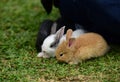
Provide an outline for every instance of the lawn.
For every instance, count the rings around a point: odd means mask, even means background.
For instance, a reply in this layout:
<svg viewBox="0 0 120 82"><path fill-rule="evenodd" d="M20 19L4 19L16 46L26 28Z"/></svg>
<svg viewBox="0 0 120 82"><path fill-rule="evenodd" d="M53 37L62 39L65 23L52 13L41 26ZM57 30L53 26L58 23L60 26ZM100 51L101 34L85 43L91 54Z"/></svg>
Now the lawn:
<svg viewBox="0 0 120 82"><path fill-rule="evenodd" d="M35 48L35 44L37 32L38 32L39 26L43 20L48 19L48 18L54 20L58 17L59 17L58 10L54 8L51 14L49 15L48 16L40 3L40 0L0 0L0 82L45 82L43 81L53 82L60 81L64 82L68 81L75 82L119 82L120 80L120 46L117 46L113 44L111 45L111 49L105 56L89 60L81 63L77 65L69 65L65 63L60 63L54 58L47 59L37 58L37 52Z"/></svg>

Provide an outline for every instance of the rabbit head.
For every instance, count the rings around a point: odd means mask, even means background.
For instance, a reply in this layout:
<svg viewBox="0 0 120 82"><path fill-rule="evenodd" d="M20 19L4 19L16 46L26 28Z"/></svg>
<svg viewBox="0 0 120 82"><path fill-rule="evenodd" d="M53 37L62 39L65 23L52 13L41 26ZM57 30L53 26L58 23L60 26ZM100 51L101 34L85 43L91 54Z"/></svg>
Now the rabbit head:
<svg viewBox="0 0 120 82"><path fill-rule="evenodd" d="M74 57L74 53L76 50L74 46L75 44L74 45L75 41L75 38L71 38L73 31L70 29L69 29L66 34L66 41L63 41L56 49L56 50L55 54L58 61L65 62L67 63L73 61L72 57L73 59Z"/></svg>
<svg viewBox="0 0 120 82"><path fill-rule="evenodd" d="M45 39L42 46L41 45L42 51L43 52L39 52L43 54L41 55L42 54L38 54L38 57L40 57L44 55L47 55L47 57L53 57L56 55L54 53L57 46L59 42L61 37L63 36L64 32L65 26L61 27L55 34L52 34ZM54 30L56 29L51 29ZM53 32L52 31L52 33L53 33Z"/></svg>

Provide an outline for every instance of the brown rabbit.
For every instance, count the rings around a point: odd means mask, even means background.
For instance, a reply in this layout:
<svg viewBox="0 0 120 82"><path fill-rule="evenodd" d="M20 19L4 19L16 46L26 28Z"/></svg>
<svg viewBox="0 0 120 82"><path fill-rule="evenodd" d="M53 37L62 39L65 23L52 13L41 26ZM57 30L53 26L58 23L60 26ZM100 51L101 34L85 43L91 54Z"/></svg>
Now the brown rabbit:
<svg viewBox="0 0 120 82"><path fill-rule="evenodd" d="M56 55L57 60L60 61L65 62L71 64L77 64L82 61L88 59L93 58L91 57L96 57L103 56L109 49L109 47L107 43L102 36L96 33L86 33L81 35L77 38L71 38L71 36L73 32L70 28L67 32L66 37L66 41L64 41L59 45L58 46L55 53Z"/></svg>

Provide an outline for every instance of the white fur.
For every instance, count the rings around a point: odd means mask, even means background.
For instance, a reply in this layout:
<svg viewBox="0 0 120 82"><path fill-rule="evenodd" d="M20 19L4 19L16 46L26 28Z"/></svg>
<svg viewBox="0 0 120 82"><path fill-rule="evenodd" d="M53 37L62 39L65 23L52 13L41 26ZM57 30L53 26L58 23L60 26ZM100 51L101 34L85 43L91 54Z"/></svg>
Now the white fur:
<svg viewBox="0 0 120 82"><path fill-rule="evenodd" d="M81 29L76 29L78 30L73 31L72 38L76 38L80 36L80 35L85 33L85 30ZM59 45L62 41L66 40L66 35L64 35L60 40Z"/></svg>
<svg viewBox="0 0 120 82"><path fill-rule="evenodd" d="M41 48L42 50L42 52L38 53L37 57L41 57L46 58L55 57L55 54L54 53L56 48L50 48L51 42L52 44L55 40L55 36L57 35L53 34L49 36L45 39ZM86 32L82 29L78 29L74 31L72 35L72 37L76 38L82 34ZM64 34L60 40L59 44L64 40L66 40L66 35L65 36Z"/></svg>
<svg viewBox="0 0 120 82"><path fill-rule="evenodd" d="M55 36L55 34L53 34L49 36L44 40L42 47L41 45L42 52L41 52L36 56L39 57L44 57L44 55L48 55L49 56L45 58L54 57L55 55L54 54L55 48L50 48L51 43L54 42Z"/></svg>

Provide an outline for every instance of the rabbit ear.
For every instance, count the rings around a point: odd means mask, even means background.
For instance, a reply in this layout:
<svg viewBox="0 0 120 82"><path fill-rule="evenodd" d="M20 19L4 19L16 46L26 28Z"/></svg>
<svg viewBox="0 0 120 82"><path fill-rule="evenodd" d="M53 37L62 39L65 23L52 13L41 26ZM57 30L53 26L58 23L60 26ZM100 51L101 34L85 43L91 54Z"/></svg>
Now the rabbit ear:
<svg viewBox="0 0 120 82"><path fill-rule="evenodd" d="M57 23L55 22L54 22L51 28L51 33L49 34L55 34L56 32L57 27Z"/></svg>
<svg viewBox="0 0 120 82"><path fill-rule="evenodd" d="M64 34L65 26L61 27L56 33L56 37L55 38L56 40L60 40L60 39Z"/></svg>
<svg viewBox="0 0 120 82"><path fill-rule="evenodd" d="M70 38L68 43L68 47L70 47L74 44L75 40L75 38Z"/></svg>
<svg viewBox="0 0 120 82"><path fill-rule="evenodd" d="M64 33L65 26L62 27L56 32L55 36L55 40L51 45L51 47L56 47L58 44L60 40Z"/></svg>
<svg viewBox="0 0 120 82"><path fill-rule="evenodd" d="M72 29L68 29L66 35L66 39L68 42L71 37L73 32Z"/></svg>

